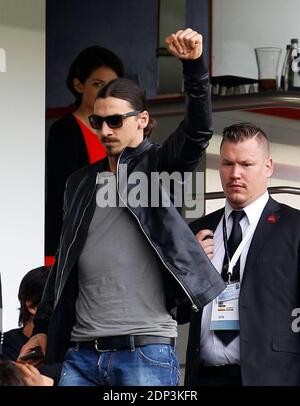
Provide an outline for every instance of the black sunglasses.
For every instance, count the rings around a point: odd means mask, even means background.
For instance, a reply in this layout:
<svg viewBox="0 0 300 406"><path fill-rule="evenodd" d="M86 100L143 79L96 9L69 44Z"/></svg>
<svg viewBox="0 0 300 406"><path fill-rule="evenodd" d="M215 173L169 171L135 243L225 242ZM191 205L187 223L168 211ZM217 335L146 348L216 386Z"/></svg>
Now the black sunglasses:
<svg viewBox="0 0 300 406"><path fill-rule="evenodd" d="M119 128L121 128L123 124L123 119L127 117L136 116L141 112L139 111L134 111L123 114L117 114L104 117L94 114L93 114L89 116L89 120L90 124L93 129L101 129L104 121L105 121L108 126L112 129Z"/></svg>

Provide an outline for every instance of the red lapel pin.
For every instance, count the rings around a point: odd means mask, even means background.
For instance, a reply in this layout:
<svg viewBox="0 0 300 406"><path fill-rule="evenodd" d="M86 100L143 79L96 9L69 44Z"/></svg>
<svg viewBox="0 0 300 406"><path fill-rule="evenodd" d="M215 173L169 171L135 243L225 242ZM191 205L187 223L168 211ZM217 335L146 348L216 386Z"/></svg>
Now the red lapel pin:
<svg viewBox="0 0 300 406"><path fill-rule="evenodd" d="M267 221L270 223L275 223L277 221L277 217L273 214L272 214L267 217Z"/></svg>

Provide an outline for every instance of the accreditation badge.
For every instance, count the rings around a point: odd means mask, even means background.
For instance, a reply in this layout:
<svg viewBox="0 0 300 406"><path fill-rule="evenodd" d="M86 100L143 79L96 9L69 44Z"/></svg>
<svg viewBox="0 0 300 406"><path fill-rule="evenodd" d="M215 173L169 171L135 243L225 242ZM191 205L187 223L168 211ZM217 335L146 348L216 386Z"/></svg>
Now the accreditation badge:
<svg viewBox="0 0 300 406"><path fill-rule="evenodd" d="M236 282L227 285L226 289L213 301L211 322L210 326L210 330L239 330L239 302L240 286L240 282Z"/></svg>

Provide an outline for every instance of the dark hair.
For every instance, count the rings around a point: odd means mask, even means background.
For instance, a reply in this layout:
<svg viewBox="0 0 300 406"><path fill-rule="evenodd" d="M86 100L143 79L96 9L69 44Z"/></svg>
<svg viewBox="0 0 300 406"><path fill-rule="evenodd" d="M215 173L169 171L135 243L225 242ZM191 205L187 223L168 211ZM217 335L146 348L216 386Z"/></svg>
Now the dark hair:
<svg viewBox="0 0 300 406"><path fill-rule="evenodd" d="M10 361L0 361L0 386L27 386L25 382L23 377L22 372L15 364L14 362Z"/></svg>
<svg viewBox="0 0 300 406"><path fill-rule="evenodd" d="M257 142L264 145L269 153L269 143L268 138L265 132L260 128L253 124L249 123L238 123L224 128L223 132L223 136L220 148L221 149L224 142L227 141L234 143L238 143L250 139L255 138Z"/></svg>
<svg viewBox="0 0 300 406"><path fill-rule="evenodd" d="M66 83L68 88L73 94L76 98L75 105L79 106L81 102L81 94L76 91L73 81L76 77L83 84L93 71L103 66L110 68L120 77L124 77L124 68L123 64L121 60L118 56L108 49L101 47L97 46L93 46L82 50L72 63L70 67Z"/></svg>
<svg viewBox="0 0 300 406"><path fill-rule="evenodd" d="M148 110L145 93L134 81L124 78L119 78L113 80L107 84L99 91L97 95L96 100L100 98L113 97L128 101L133 109L133 110L142 111ZM151 117L149 117L149 122L147 126L144 130L144 136L148 137L151 135L152 131L156 125L156 121Z"/></svg>
<svg viewBox="0 0 300 406"><path fill-rule="evenodd" d="M20 302L19 322L19 326L25 326L32 316L29 312L26 305L26 301L31 301L33 306L36 306L40 303L45 285L49 272L49 267L41 266L30 271L25 275L21 281L18 294L18 298Z"/></svg>

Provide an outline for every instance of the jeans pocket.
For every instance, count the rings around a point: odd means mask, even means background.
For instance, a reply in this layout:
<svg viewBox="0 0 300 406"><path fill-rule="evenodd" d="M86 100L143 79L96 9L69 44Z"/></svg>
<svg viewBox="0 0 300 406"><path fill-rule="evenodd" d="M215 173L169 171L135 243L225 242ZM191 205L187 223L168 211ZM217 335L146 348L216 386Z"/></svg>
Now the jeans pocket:
<svg viewBox="0 0 300 406"><path fill-rule="evenodd" d="M149 344L151 345L142 346L137 348L137 350L140 355L146 363L150 363L153 365L158 365L163 367L170 368L172 367L172 361L171 346L167 345L153 344Z"/></svg>
<svg viewBox="0 0 300 406"><path fill-rule="evenodd" d="M176 353L171 345L152 344L150 345L142 346L137 348L136 350L143 364L153 368L157 368L157 374L160 375L162 385L170 385L174 386L178 385L180 378L180 372L179 365Z"/></svg>

